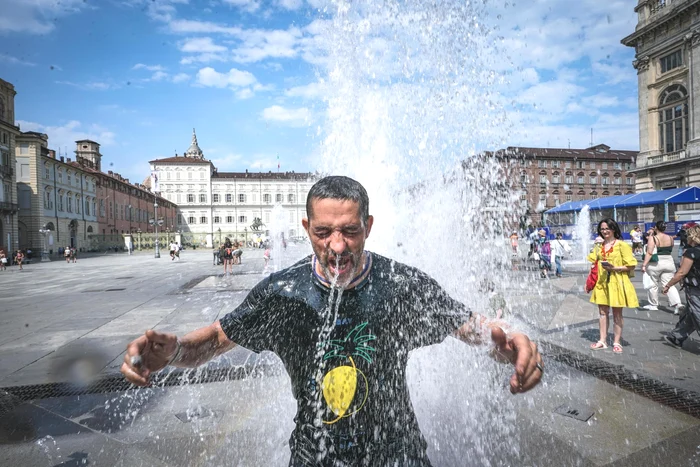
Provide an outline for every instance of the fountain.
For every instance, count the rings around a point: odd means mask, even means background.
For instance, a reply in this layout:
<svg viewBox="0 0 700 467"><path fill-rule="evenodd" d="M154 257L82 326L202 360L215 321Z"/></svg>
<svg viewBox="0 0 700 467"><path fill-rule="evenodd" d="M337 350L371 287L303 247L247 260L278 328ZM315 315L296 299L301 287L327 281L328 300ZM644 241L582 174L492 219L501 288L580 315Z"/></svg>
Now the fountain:
<svg viewBox="0 0 700 467"><path fill-rule="evenodd" d="M565 269L571 271L582 272L590 268L590 264L586 259L591 250L592 244L591 218L589 205L584 205L578 215L575 228L573 232L574 236L572 243L572 258L562 261L562 264Z"/></svg>

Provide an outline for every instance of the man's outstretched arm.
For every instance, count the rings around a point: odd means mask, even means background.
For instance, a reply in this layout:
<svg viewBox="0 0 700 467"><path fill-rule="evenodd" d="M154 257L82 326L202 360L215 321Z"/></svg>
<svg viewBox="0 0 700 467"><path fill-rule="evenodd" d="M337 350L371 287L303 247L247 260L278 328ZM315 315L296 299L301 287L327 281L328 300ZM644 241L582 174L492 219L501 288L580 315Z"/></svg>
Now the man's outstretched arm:
<svg viewBox="0 0 700 467"><path fill-rule="evenodd" d="M233 348L236 344L229 339L221 328L221 324L217 321L210 325L193 331L178 339L177 335L149 330L143 335L131 342L128 346L121 369L126 379L136 385L143 386L148 385L150 375L162 369L168 365L190 368L198 366Z"/></svg>
<svg viewBox="0 0 700 467"><path fill-rule="evenodd" d="M514 333L506 334L499 322L482 319L479 315L473 314L468 321L456 331L455 336L466 343L473 344L482 343L482 337L489 331L494 344L497 358L504 359L515 365L515 371L510 380L510 389L513 394L525 392L535 387L540 382L544 371L543 360L537 348L537 344L531 341L524 333Z"/></svg>

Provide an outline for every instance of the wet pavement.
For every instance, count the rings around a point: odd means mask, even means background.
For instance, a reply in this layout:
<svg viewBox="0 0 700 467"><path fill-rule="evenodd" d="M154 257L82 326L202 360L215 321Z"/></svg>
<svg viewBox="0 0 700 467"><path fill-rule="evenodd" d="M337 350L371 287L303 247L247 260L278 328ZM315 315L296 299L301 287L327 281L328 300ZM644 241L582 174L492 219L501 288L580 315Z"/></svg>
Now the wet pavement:
<svg viewBox="0 0 700 467"><path fill-rule="evenodd" d="M211 251L186 250L179 263L147 254L94 256L72 264L57 262L29 265L25 270L0 272L0 285L5 292L0 303L0 465L47 466L113 465L134 466L286 465L289 457L288 439L295 410L289 379L275 355L255 355L239 347L197 371L164 373L155 388L129 389L117 374L126 344L148 327L181 334L212 322L236 306L252 286L264 276L262 250L247 250L233 275L221 276L222 267L213 267ZM590 351L588 345L597 340L597 312L581 289L586 275L574 266L561 278L537 282L537 287L506 292L515 316L528 324L547 356L547 372L542 386L527 394L513 397L504 389L509 369L484 358L483 349L469 347L453 340L415 352L409 363L409 383L413 403L434 465L526 465L589 466L700 465L700 413L693 404L700 406L700 339L694 334L681 351L664 343L662 334L672 328L677 318L665 307L656 312L625 309L624 352ZM305 254L309 246L291 246L279 267ZM523 280L531 274L528 263L517 263L515 274ZM634 280L642 304L646 304L639 274Z"/></svg>

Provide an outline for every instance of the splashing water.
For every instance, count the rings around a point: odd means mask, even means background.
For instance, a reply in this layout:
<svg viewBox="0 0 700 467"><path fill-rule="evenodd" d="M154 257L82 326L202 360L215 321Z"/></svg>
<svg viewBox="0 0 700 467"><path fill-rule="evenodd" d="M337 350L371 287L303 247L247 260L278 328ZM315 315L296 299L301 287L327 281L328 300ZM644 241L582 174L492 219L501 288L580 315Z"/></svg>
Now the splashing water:
<svg viewBox="0 0 700 467"><path fill-rule="evenodd" d="M591 222L589 206L585 205L578 214L576 225L576 232L579 243L579 259L585 259L589 253L591 246Z"/></svg>

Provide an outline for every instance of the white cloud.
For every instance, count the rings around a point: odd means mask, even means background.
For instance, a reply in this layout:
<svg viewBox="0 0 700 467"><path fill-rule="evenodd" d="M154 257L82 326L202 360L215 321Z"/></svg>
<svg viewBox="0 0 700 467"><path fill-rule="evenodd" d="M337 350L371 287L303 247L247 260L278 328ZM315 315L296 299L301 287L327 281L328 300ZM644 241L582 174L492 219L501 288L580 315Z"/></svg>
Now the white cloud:
<svg viewBox="0 0 700 467"><path fill-rule="evenodd" d="M132 70L136 70L145 69L145 70L157 72L158 71L164 71L165 69L163 66L159 65L147 65L142 63L138 63L132 67Z"/></svg>
<svg viewBox="0 0 700 467"><path fill-rule="evenodd" d="M210 67L206 67L199 70L196 77L197 83L203 86L210 87L227 88L225 87L237 88L249 86L256 83L257 80L252 73L246 71L242 71L234 68L230 69L228 73L220 73Z"/></svg>
<svg viewBox="0 0 700 467"><path fill-rule="evenodd" d="M221 171L232 171L237 169L240 165L243 160L243 156L239 154L231 153L224 155L226 156L211 159L212 163Z"/></svg>
<svg viewBox="0 0 700 467"><path fill-rule="evenodd" d="M248 12L254 12L258 10L260 6L260 1L256 0L223 0L223 2Z"/></svg>
<svg viewBox="0 0 700 467"><path fill-rule="evenodd" d="M189 75L185 73L179 73L175 75L172 78L173 83L179 83L187 81L191 78L190 77Z"/></svg>
<svg viewBox="0 0 700 467"><path fill-rule="evenodd" d="M7 63L15 65L32 66L36 66L36 63L12 56L8 54L0 53L0 63Z"/></svg>
<svg viewBox="0 0 700 467"><path fill-rule="evenodd" d="M302 31L299 28L291 26L288 30L261 30L255 29L242 31L238 36L242 42L240 46L233 49L233 60L242 63L248 63L261 61L270 58L293 58L297 56L298 52L296 48L299 39L302 35Z"/></svg>
<svg viewBox="0 0 700 467"><path fill-rule="evenodd" d="M307 99L319 99L323 96L326 91L325 87L325 83L321 82L315 82L306 85L293 87L285 91L285 95L289 97L301 97Z"/></svg>
<svg viewBox="0 0 700 467"><path fill-rule="evenodd" d="M214 43L211 37L199 37L197 38L188 38L181 42L179 46L180 51L188 53L214 53L227 51L226 47Z"/></svg>
<svg viewBox="0 0 700 467"><path fill-rule="evenodd" d="M157 71L151 76L150 80L153 81L160 81L164 79L169 77L169 74L162 71Z"/></svg>
<svg viewBox="0 0 700 467"><path fill-rule="evenodd" d="M0 33L14 33L47 34L55 29L55 20L60 17L76 13L85 8L90 8L89 4L83 0L10 0L4 0L0 17Z"/></svg>
<svg viewBox="0 0 700 467"><path fill-rule="evenodd" d="M241 100L248 99L254 96L254 91L250 88L244 88L236 92L236 96Z"/></svg>
<svg viewBox="0 0 700 467"><path fill-rule="evenodd" d="M190 65L196 63L201 63L220 62L227 61L228 57L222 54L206 53L205 54L193 55L184 57L180 60L180 64L185 65Z"/></svg>
<svg viewBox="0 0 700 467"><path fill-rule="evenodd" d="M192 33L220 34L233 35L241 34L242 29L238 27L231 27L211 22L181 19L168 21L168 27L171 32L187 34Z"/></svg>
<svg viewBox="0 0 700 467"><path fill-rule="evenodd" d="M114 84L100 81L87 82L83 83L77 83L69 81L56 81L57 84L61 84L70 86L85 90L106 90L118 88L118 86Z"/></svg>
<svg viewBox="0 0 700 467"><path fill-rule="evenodd" d="M80 121L74 120L69 121L62 125L55 126L20 120L18 123L23 131L35 131L47 134L49 138L49 147L73 150L75 146L75 141L82 139L90 139L99 143L104 146L109 146L115 144L116 135L113 131L96 124L85 126Z"/></svg>
<svg viewBox="0 0 700 467"><path fill-rule="evenodd" d="M264 121L275 122L295 127L307 126L310 122L311 118L311 113L308 108L287 108L277 105L272 106L264 109L261 115Z"/></svg>
<svg viewBox="0 0 700 467"><path fill-rule="evenodd" d="M278 5L284 9L289 10L297 10L303 6L303 1L301 0L278 0Z"/></svg>

